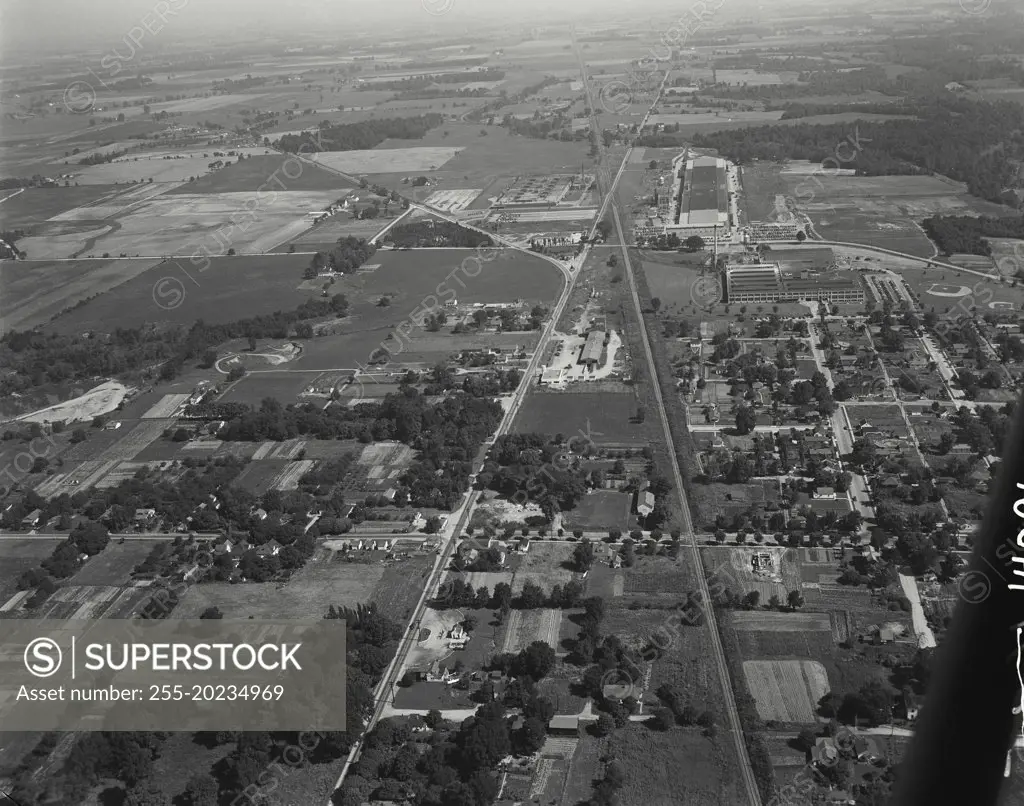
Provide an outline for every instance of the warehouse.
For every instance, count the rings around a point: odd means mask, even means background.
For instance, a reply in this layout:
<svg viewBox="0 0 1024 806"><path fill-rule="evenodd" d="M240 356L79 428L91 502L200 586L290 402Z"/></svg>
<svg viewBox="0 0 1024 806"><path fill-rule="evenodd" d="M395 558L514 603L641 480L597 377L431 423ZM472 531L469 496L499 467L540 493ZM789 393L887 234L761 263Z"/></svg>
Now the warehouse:
<svg viewBox="0 0 1024 806"><path fill-rule="evenodd" d="M604 346L605 336L605 332L600 330L594 330L589 333L581 352L579 363L584 364L593 369L600 361Z"/></svg>

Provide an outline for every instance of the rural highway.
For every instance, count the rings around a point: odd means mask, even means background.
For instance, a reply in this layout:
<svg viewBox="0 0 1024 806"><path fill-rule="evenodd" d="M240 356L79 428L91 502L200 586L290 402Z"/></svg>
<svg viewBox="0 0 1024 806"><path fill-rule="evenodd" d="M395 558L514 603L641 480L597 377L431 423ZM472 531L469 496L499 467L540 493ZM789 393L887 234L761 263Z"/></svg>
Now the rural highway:
<svg viewBox="0 0 1024 806"><path fill-rule="evenodd" d="M450 558L479 499L480 493L471 488L462 505L452 514L444 531L441 548L395 655L374 691L375 706L363 732L353 745L333 790L341 786L351 766L360 754L366 735L378 722L392 698L392 693L403 672L409 651L418 638L421 622L428 603L439 587ZM537 374L547 346L568 303L574 286L574 276L561 262L520 247L490 233L485 233L504 245L546 259L558 268L565 277L565 283L557 304L550 315L521 381L494 435L494 440L508 432ZM443 212L419 203L411 205L444 219L472 229L477 229ZM589 243L581 254L578 265L582 266L590 249ZM469 481L475 484L475 472Z"/></svg>
<svg viewBox="0 0 1024 806"><path fill-rule="evenodd" d="M609 190L605 203L611 213L638 325L649 374L666 445L669 454L674 483L680 498L680 511L692 556L692 567L699 586L724 702L724 708L729 722L747 802L752 806L761 806L761 798L751 766L718 628L716 615L703 567L672 435L644 318L626 238L614 198L615 186L632 152L632 146L627 151L613 185ZM596 141L599 154L603 149L587 70L573 30L572 41L579 61L586 94L591 111L591 130L598 134ZM664 80L652 107L656 105L664 86Z"/></svg>
<svg viewBox="0 0 1024 806"><path fill-rule="evenodd" d="M333 790L341 786L349 770L361 751L366 735L377 723L391 698L390 695L403 672L409 650L418 636L421 622L428 601L438 588L450 558L481 494L472 487L461 507L453 513L445 530L442 546L398 649L376 689L374 710L363 732L353 745ZM409 204L443 219L486 234L499 243L546 260L560 270L565 277L565 283L559 299L547 322L522 380L494 436L494 440L508 432L536 376L548 344L571 297L577 274L560 261L531 251L495 234L481 230L445 212L419 202ZM582 267L588 257L597 228L613 198L615 189L632 152L631 147L626 153L594 221L588 240L574 266ZM589 98L590 91L584 70L584 83ZM476 481L473 473L471 483Z"/></svg>

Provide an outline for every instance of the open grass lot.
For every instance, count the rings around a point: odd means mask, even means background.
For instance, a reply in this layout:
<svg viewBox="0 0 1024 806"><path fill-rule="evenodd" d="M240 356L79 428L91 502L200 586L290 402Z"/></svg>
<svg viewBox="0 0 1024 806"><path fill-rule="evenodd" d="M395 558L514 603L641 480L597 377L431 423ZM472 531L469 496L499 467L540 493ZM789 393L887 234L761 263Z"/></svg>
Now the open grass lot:
<svg viewBox="0 0 1024 806"><path fill-rule="evenodd" d="M954 317L980 315L991 312L1002 312L1010 309L1020 311L1024 306L1024 287L1019 286L1015 288L1010 284L987 279L976 275L943 268L930 268L922 267L901 267L898 271L925 311L934 310L937 314L951 313ZM943 290L942 286L966 287L970 293L959 297L941 296L929 292Z"/></svg>
<svg viewBox="0 0 1024 806"><path fill-rule="evenodd" d="M339 554L325 550L319 552L284 585L258 584L207 583L191 586L172 615L179 619L197 618L209 606L218 606L226 618L287 619L315 618L324 614L330 605L353 608L370 600L387 567L382 562L366 563L344 561Z"/></svg>
<svg viewBox="0 0 1024 806"><path fill-rule="evenodd" d="M459 153L433 171L420 171L439 183L431 190L473 187L485 188L496 175L548 174L564 170L577 173L580 169L591 170L594 161L588 157L586 141L574 142L561 142L554 140L539 140L511 134L501 127L467 124L447 123L428 133L421 141L388 141L383 147L402 145L414 147L462 148ZM385 168L388 173L369 174L369 179L390 186L395 182L394 168ZM489 132L487 136L480 136L481 128Z"/></svg>
<svg viewBox="0 0 1024 806"><path fill-rule="evenodd" d="M556 584L563 585L579 576L568 567L574 546L561 543L547 543L539 541L533 541L527 553L522 555L512 583L513 593L519 593L528 580L541 587L546 593Z"/></svg>
<svg viewBox="0 0 1024 806"><path fill-rule="evenodd" d="M685 600L690 578L683 565L675 560L662 556L650 556L637 554L634 565L622 570L624 577L623 596L634 602L650 601L659 605L679 602Z"/></svg>
<svg viewBox="0 0 1024 806"><path fill-rule="evenodd" d="M432 554L416 553L411 556L398 562L386 565L383 575L377 583L370 600L386 615L402 625L408 620L419 597L433 563Z"/></svg>
<svg viewBox="0 0 1024 806"><path fill-rule="evenodd" d="M574 529L597 530L616 528L623 530L630 526L631 495L615 491L601 490L591 492L584 496L572 511L563 514L563 522L566 528Z"/></svg>
<svg viewBox="0 0 1024 806"><path fill-rule="evenodd" d="M826 239L879 246L923 257L932 257L936 250L919 226L921 220L932 215L1010 214L1009 210L970 196L963 185L940 177L924 176L888 176L878 177L834 176L823 170L817 172L791 171L781 163L760 163L742 168L741 208L749 221L764 221L773 219L776 202L785 199L791 209L809 216L819 237Z"/></svg>
<svg viewBox="0 0 1024 806"><path fill-rule="evenodd" d="M284 459L265 459L250 462L233 481L233 485L245 490L255 495L261 495L271 488L277 479L290 463Z"/></svg>
<svg viewBox="0 0 1024 806"><path fill-rule="evenodd" d="M80 301L115 288L158 264L158 259L130 259L124 260L40 261L0 261L0 319L4 330L13 329L22 330L43 324Z"/></svg>
<svg viewBox="0 0 1024 806"><path fill-rule="evenodd" d="M735 128L779 121L782 115L781 109L772 111L725 111L718 113L703 112L687 113L672 113L651 115L648 119L648 124L652 126L660 124L680 124L681 129L697 131L712 131L716 128L704 128L710 126L720 128ZM725 126L733 123L739 124L739 126Z"/></svg>
<svg viewBox="0 0 1024 806"><path fill-rule="evenodd" d="M257 256L211 258L209 267L200 273L188 259L164 261L112 290L64 315L54 322L54 330L67 333L89 330L107 330L115 323L122 328L139 327L147 323L171 323L190 324L199 318L211 324L223 323L280 310L293 310L316 293L298 290L309 256L293 255Z"/></svg>
<svg viewBox="0 0 1024 806"><path fill-rule="evenodd" d="M664 307L675 306L687 312L691 312L695 297L706 307L714 301L707 299L704 289L713 287L708 283L701 283L698 294L692 291L694 285L701 276L701 265L707 258L707 254L702 253L694 255L674 255L670 257L649 255L653 259L643 259L641 266L652 296L660 298Z"/></svg>
<svg viewBox="0 0 1024 806"><path fill-rule="evenodd" d="M810 177L784 175L791 195L801 200L797 205L800 210L810 215L818 235L826 239L874 245L923 257L931 257L936 251L919 226L920 219L935 215L1009 214L1009 210L973 197L966 193L964 186L941 177L917 176L863 177L822 175Z"/></svg>
<svg viewBox="0 0 1024 806"><path fill-rule="evenodd" d="M631 723L626 727L616 731L608 738L606 754L618 760L626 770L626 781L619 793L622 803L652 806L675 806L680 803L689 806L715 806L742 802L737 777L717 744L695 731L676 728L661 733L650 730L641 723ZM680 774L665 775L674 770Z"/></svg>
<svg viewBox="0 0 1024 806"><path fill-rule="evenodd" d="M102 552L89 559L81 569L69 580L69 584L87 586L114 586L127 584L135 567L146 559L155 547L161 545L159 541L126 540L123 544L113 539Z"/></svg>
<svg viewBox="0 0 1024 806"><path fill-rule="evenodd" d="M247 375L232 385L229 391L220 398L220 402L243 402L257 407L265 397L273 397L285 405L290 402L295 402L298 395L308 384L311 379L311 373L297 373L286 371L278 372L260 372Z"/></svg>
<svg viewBox="0 0 1024 806"><path fill-rule="evenodd" d="M515 423L514 430L523 433L537 432L553 435L560 433L567 438L588 438L597 445L626 443L644 445L652 438L654 426L650 422L638 423L633 421L639 402L637 395L632 390L623 393L555 392L536 391L528 395Z"/></svg>
<svg viewBox="0 0 1024 806"><path fill-rule="evenodd" d="M215 194L235 192L253 193L262 188L260 200L270 195L272 191L339 191L339 196L354 186L351 182L310 162L282 154L252 156L242 161L236 160L226 167L200 177L193 182L172 189L165 195L190 194Z"/></svg>
<svg viewBox="0 0 1024 806"><path fill-rule="evenodd" d="M330 168L352 174L366 174L427 172L440 169L460 152L460 147L424 147L385 148L339 152L323 152L318 155L318 160Z"/></svg>
<svg viewBox="0 0 1024 806"><path fill-rule="evenodd" d="M24 538L26 539L0 540L0 607L17 592L17 580L23 572L39 566L40 562L50 556L55 548L61 541L57 539L44 539Z"/></svg>
<svg viewBox="0 0 1024 806"><path fill-rule="evenodd" d="M114 196L123 192L126 188L114 186L91 185L87 186L43 188L27 188L17 192L8 189L0 192L0 198L5 198L0 203L0 226L3 230L28 229L68 210L100 201L109 196Z"/></svg>
<svg viewBox="0 0 1024 806"><path fill-rule="evenodd" d="M816 721L815 713L818 701L829 691L828 678L823 666L819 662L791 660L787 661L744 661L743 668L748 688L755 699L759 716L763 719L794 723L812 723Z"/></svg>
<svg viewBox="0 0 1024 806"><path fill-rule="evenodd" d="M294 247L296 251L304 252L330 249L339 239L349 236L370 239L383 229L393 218L393 216L381 216L375 219L354 219L346 215L331 216L300 235L288 244L280 244L274 251L283 252Z"/></svg>
<svg viewBox="0 0 1024 806"><path fill-rule="evenodd" d="M828 613L800 613L796 612L788 613L757 611L737 611L732 616L734 628L739 631L794 632L824 631L831 632L831 621Z"/></svg>

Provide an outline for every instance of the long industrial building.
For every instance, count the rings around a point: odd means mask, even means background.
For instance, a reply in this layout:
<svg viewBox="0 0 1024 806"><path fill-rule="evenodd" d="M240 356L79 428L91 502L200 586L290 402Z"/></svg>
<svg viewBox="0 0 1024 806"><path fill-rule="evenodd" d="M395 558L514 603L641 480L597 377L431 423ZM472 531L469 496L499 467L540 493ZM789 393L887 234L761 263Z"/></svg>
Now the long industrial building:
<svg viewBox="0 0 1024 806"><path fill-rule="evenodd" d="M759 264L735 266L727 270L727 295L729 303L770 303L804 300L826 302L832 304L864 304L865 292L859 276L854 272L828 268L822 271L814 271L810 269L784 270L776 263L763 263Z"/></svg>
<svg viewBox="0 0 1024 806"><path fill-rule="evenodd" d="M675 163L675 175L672 196L673 201L669 221L665 223L664 233L674 233L682 240L692 236L699 236L707 242L730 240L735 225L730 210L730 195L728 187L727 163L724 159L709 157L698 157L691 159L680 157Z"/></svg>

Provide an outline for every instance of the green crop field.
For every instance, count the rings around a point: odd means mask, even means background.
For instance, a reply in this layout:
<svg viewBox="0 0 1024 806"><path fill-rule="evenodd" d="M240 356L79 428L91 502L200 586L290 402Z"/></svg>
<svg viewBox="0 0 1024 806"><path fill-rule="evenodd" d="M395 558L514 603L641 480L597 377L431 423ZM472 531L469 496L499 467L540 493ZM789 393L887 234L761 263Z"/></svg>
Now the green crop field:
<svg viewBox="0 0 1024 806"><path fill-rule="evenodd" d="M272 192L338 190L340 195L354 187L351 182L336 174L307 161L281 154L253 156L241 161L231 157L232 164L169 191L164 195L236 192L255 192L262 188L263 196Z"/></svg>
<svg viewBox="0 0 1024 806"><path fill-rule="evenodd" d="M122 192L125 188L112 185L90 185L88 186L40 188L27 188L19 192L9 189L0 191L0 198L6 197L0 204L0 229L4 230L25 229L74 208L94 203L108 196L112 196Z"/></svg>
<svg viewBox="0 0 1024 806"><path fill-rule="evenodd" d="M194 265L187 259L173 259L157 264L144 273L62 316L53 325L60 332L80 332L86 330L105 330L114 323L121 327L136 327L155 322L190 324L200 318L210 324L224 323L254 316L295 309L304 301L315 296L316 291L298 291L309 256L284 254L280 255L221 257L211 257L208 268Z"/></svg>
<svg viewBox="0 0 1024 806"><path fill-rule="evenodd" d="M560 433L567 439L575 438L580 447L588 440L597 445L631 443L639 446L647 443L656 431L655 426L646 420L640 424L634 420L639 401L635 393L630 391L621 393L557 392L536 392L527 397L515 423L515 430L526 433L536 432L554 435Z"/></svg>

